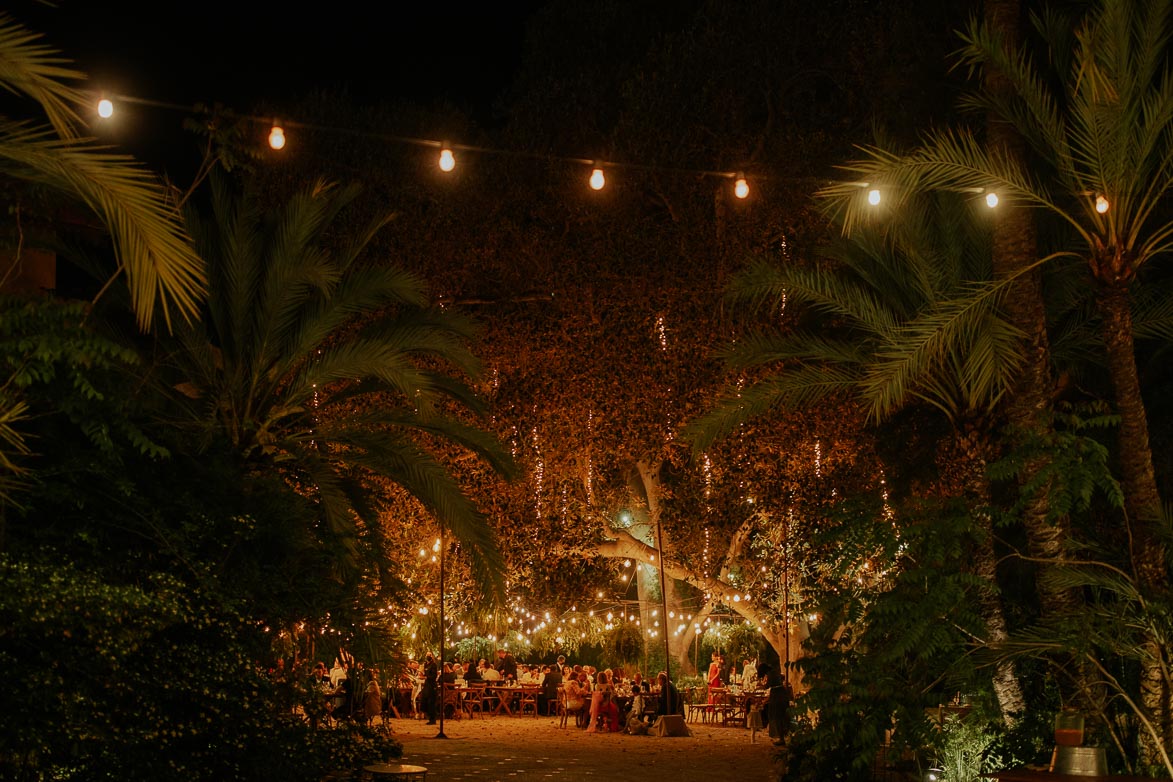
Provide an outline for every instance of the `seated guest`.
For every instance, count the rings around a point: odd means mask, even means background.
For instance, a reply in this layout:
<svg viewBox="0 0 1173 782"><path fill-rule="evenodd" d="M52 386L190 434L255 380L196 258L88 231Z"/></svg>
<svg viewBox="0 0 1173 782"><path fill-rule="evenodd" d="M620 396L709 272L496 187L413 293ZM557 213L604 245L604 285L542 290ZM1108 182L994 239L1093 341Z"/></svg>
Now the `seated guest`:
<svg viewBox="0 0 1173 782"><path fill-rule="evenodd" d="M549 703L556 703L558 696L558 688L562 683L562 676L556 669L549 666L545 666L543 673L541 685L542 689L537 698L539 713L541 713L544 707L547 713L549 713Z"/></svg>
<svg viewBox="0 0 1173 782"><path fill-rule="evenodd" d="M482 682L483 678L480 672L470 659L465 665L464 676L465 681L469 683Z"/></svg>
<svg viewBox="0 0 1173 782"><path fill-rule="evenodd" d="M667 673L662 671L658 674L658 679L660 687L660 695L659 702L656 713L660 715L679 714L682 710L682 705L679 693L675 685L669 679Z"/></svg>
<svg viewBox="0 0 1173 782"><path fill-rule="evenodd" d="M452 663L446 661L443 666L443 672L440 677L440 682L450 684L455 683L457 679Z"/></svg>
<svg viewBox="0 0 1173 782"><path fill-rule="evenodd" d="M491 683L501 682L502 678L500 672L490 666L484 669L481 673L481 678L485 681Z"/></svg>
<svg viewBox="0 0 1173 782"><path fill-rule="evenodd" d="M592 733L598 730L600 718L604 713L604 704L611 703L613 690L606 672L598 674L592 689L590 716L587 732Z"/></svg>
<svg viewBox="0 0 1173 782"><path fill-rule="evenodd" d="M576 723L581 722L580 716L585 710L586 704L584 692L578 681L578 674L572 671L568 675L564 688L566 700L566 709L568 713L572 713L576 715Z"/></svg>

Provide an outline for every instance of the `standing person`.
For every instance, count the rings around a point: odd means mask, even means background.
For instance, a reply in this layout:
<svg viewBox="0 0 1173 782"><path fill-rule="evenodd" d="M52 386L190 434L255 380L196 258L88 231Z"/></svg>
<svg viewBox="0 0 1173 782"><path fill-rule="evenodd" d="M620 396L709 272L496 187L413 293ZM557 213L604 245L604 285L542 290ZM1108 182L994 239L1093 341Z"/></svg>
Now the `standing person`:
<svg viewBox="0 0 1173 782"><path fill-rule="evenodd" d="M718 658L720 673L720 678L723 683L723 686L728 686L732 683L731 672L731 665L727 660L726 656L722 653L718 653Z"/></svg>
<svg viewBox="0 0 1173 782"><path fill-rule="evenodd" d="M423 701L428 718L428 725L436 724L438 710L437 687L438 670L434 656L429 652L426 656L423 671L423 682L420 696Z"/></svg>
<svg viewBox="0 0 1173 782"><path fill-rule="evenodd" d="M501 674L504 681L516 681L518 665L514 656L503 649L497 649L498 660L497 669Z"/></svg>
<svg viewBox="0 0 1173 782"><path fill-rule="evenodd" d="M718 695L713 692L714 688L722 688L721 673L719 655L715 651L711 657L711 662L708 671L707 677L708 695L707 702L714 705L719 700Z"/></svg>
<svg viewBox="0 0 1173 782"><path fill-rule="evenodd" d="M743 664L741 684L742 688L748 690L755 689L757 684L758 676L756 664L753 659L745 659Z"/></svg>
<svg viewBox="0 0 1173 782"><path fill-rule="evenodd" d="M768 663L764 663L758 668L759 675L765 680L765 685L769 690L767 705L768 732L775 744L783 744L787 735L788 719L788 712L792 693L788 684L782 677L781 673Z"/></svg>

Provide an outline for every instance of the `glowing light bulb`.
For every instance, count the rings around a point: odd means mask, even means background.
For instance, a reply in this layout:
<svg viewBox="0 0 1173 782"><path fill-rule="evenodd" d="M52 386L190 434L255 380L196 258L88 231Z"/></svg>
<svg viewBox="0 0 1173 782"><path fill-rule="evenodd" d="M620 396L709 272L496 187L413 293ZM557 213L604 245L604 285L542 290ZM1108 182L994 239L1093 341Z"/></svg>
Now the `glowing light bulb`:
<svg viewBox="0 0 1173 782"><path fill-rule="evenodd" d="M868 191L867 198L869 205L875 206L879 204L881 200L881 192L877 189L872 189Z"/></svg>
<svg viewBox="0 0 1173 782"><path fill-rule="evenodd" d="M603 170L597 167L592 170L589 181L590 188L597 191L604 189L606 182Z"/></svg>
<svg viewBox="0 0 1173 782"><path fill-rule="evenodd" d="M114 110L114 106L111 100L103 98L98 101L98 115L104 119L108 119L112 117Z"/></svg>
<svg viewBox="0 0 1173 782"><path fill-rule="evenodd" d="M450 172L454 170L456 163L452 149L446 148L441 149L438 164L442 172Z"/></svg>
<svg viewBox="0 0 1173 782"><path fill-rule="evenodd" d="M988 192L985 197L985 201L986 205L990 208L995 208L999 202L999 198L997 194L992 192Z"/></svg>
<svg viewBox="0 0 1173 782"><path fill-rule="evenodd" d="M734 195L739 199L743 199L747 198L749 191L748 183L743 174L739 174L734 184Z"/></svg>
<svg viewBox="0 0 1173 782"><path fill-rule="evenodd" d="M1110 204L1107 198L1101 194L1096 196L1095 205L1096 210L1100 215L1105 213L1110 209Z"/></svg>
<svg viewBox="0 0 1173 782"><path fill-rule="evenodd" d="M271 129L270 133L268 137L268 142L271 148L275 150L279 150L283 149L286 143L286 139L283 128L281 126L274 124Z"/></svg>

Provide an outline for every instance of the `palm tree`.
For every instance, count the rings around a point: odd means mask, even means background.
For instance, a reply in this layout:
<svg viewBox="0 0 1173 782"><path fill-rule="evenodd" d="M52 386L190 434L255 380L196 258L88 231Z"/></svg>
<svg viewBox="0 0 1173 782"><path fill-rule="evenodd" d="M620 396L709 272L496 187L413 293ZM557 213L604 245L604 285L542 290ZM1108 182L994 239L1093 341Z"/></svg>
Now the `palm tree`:
<svg viewBox="0 0 1173 782"><path fill-rule="evenodd" d="M777 409L799 409L834 393L858 397L875 422L910 404L923 403L946 415L955 433L942 455L952 479L942 478L945 490L968 498L983 543L975 554L975 572L992 587L978 597L992 642L1008 639L1008 629L995 585L996 566L986 464L993 456L994 412L1015 380L1022 359L1017 340L1021 334L1002 319L997 308L1008 286L977 283L990 278L989 238L961 200L932 202L924 211L908 210L898 224L889 224L889 236L866 232L838 245L831 267L808 270L759 262L737 278L728 291L733 303L757 308L805 306L821 315L817 326L807 329L761 333L740 339L725 355L734 370L768 369L764 379L729 396L687 428L695 449L701 450L753 417ZM1009 725L1025 710L1025 699L1012 666L1003 664L995 671L994 686L1004 718ZM907 347L924 329L937 329L942 318L951 324L934 352L909 353ZM968 295L980 289L976 301Z"/></svg>
<svg viewBox="0 0 1173 782"><path fill-rule="evenodd" d="M492 437L459 419L458 410L480 412L477 398L452 370L474 377L479 368L467 345L474 328L461 316L428 307L421 281L400 269L360 262L364 249L386 220L376 221L350 239L338 239L339 215L358 191L319 183L275 208L263 209L255 194L235 195L223 179L214 179L209 218L188 209L190 231L209 270L208 310L203 323L178 331L165 373L167 384L180 392L187 424L207 441L224 437L249 469L281 472L291 486L320 504L320 515L337 539L352 541L359 520L376 537L385 523L371 497L386 497L388 481L421 502L466 549L482 587L499 593L502 562L485 519L463 493L436 452L453 445L484 459L499 473L509 473L512 463Z"/></svg>
<svg viewBox="0 0 1173 782"><path fill-rule="evenodd" d="M68 84L85 78L55 51L41 42L41 36L28 30L6 14L0 14L0 87L33 100L45 111L45 125L0 116L0 173L56 189L78 198L99 216L111 235L120 273L125 271L139 327L149 329L157 311L170 329L174 314L185 320L196 315L205 284L203 264L192 249L169 191L151 173L136 165L130 157L110 152L79 135L83 124L77 109L87 101L84 94Z"/></svg>
<svg viewBox="0 0 1173 782"><path fill-rule="evenodd" d="M126 156L111 153L78 135L82 122L77 110L85 101L83 94L68 84L83 78L54 50L41 43L39 36L0 12L0 86L11 93L27 97L40 106L46 118L41 125L0 115L0 174L55 189L79 199L100 217L111 235L120 271L125 271L138 323L145 330L151 326L157 308L170 327L173 311L185 320L196 314L205 283L203 265L191 247L176 209L171 205L168 191L151 175ZM19 420L25 404L9 391L0 395L0 418L4 423L0 446L0 468L14 476L22 470L14 460L28 451L19 429L9 426ZM7 475L2 485L10 486ZM22 249L16 246L17 260Z"/></svg>
<svg viewBox="0 0 1173 782"><path fill-rule="evenodd" d="M883 188L896 208L907 195L929 189L995 191L1004 200L1054 217L1074 235L1078 249L1053 255L1082 257L1096 284L1094 294L1108 368L1120 417L1119 459L1127 519L1132 531L1132 563L1142 587L1157 592L1169 586L1161 507L1135 355L1131 310L1132 288L1139 272L1173 248L1173 221L1161 204L1173 186L1173 83L1168 64L1173 17L1173 1L1100 0L1074 26L1054 14L1037 17L1039 31L1049 43L1047 60L1058 72L1045 72L1019 49L1003 47L996 31L980 25L972 27L966 41L965 60L1004 72L1013 88L1002 93L980 92L973 101L1013 126L1026 142L1031 158L1029 164L1000 148L986 148L969 131L940 131L929 135L921 148L907 156L871 148L865 160L846 167L857 178ZM1169 663L1166 652L1154 647L1142 677L1144 700L1168 737L1173 724L1170 694L1163 689L1160 667ZM863 218L858 184L843 183L824 191L842 205L847 226ZM1147 748L1147 761L1156 758L1151 746Z"/></svg>

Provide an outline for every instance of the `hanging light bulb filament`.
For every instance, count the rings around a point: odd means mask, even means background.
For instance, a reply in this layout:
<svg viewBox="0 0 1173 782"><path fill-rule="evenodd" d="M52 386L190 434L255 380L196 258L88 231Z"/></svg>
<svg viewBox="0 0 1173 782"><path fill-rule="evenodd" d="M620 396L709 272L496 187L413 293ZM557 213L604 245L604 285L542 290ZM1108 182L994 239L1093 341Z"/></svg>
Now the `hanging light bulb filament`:
<svg viewBox="0 0 1173 782"><path fill-rule="evenodd" d="M589 180L589 184L592 189L598 191L603 189L606 184L605 175L601 167L595 167L592 171Z"/></svg>
<svg viewBox="0 0 1173 782"><path fill-rule="evenodd" d="M283 149L286 143L286 138L283 128L275 122L272 126L268 138L268 142L271 148L275 150L279 150Z"/></svg>
<svg viewBox="0 0 1173 782"><path fill-rule="evenodd" d="M749 193L749 186L744 174L739 173L734 184L734 195L739 199L744 199L748 197Z"/></svg>
<svg viewBox="0 0 1173 782"><path fill-rule="evenodd" d="M453 151L445 145L440 152L438 163L440 170L446 173L454 170L456 163Z"/></svg>

